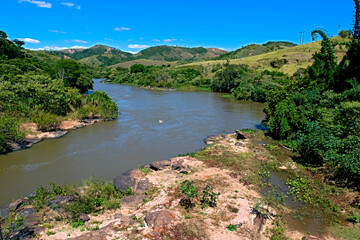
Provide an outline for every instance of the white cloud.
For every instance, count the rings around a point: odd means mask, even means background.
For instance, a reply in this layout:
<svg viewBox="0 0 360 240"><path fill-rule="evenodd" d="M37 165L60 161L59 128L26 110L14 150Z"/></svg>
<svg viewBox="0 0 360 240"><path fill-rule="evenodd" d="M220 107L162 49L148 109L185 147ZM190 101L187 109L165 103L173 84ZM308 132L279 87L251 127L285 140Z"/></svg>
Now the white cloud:
<svg viewBox="0 0 360 240"><path fill-rule="evenodd" d="M127 51L129 53L133 54L137 54L139 52Z"/></svg>
<svg viewBox="0 0 360 240"><path fill-rule="evenodd" d="M142 49L147 48L150 46L146 45L132 44L134 45L128 45L128 48L133 49Z"/></svg>
<svg viewBox="0 0 360 240"><path fill-rule="evenodd" d="M45 1L29 0L19 0L19 3L24 2L26 2L34 4L38 6L38 7L45 8L52 8L52 4L50 3L45 2Z"/></svg>
<svg viewBox="0 0 360 240"><path fill-rule="evenodd" d="M81 10L81 6L77 6L76 8L77 10Z"/></svg>
<svg viewBox="0 0 360 240"><path fill-rule="evenodd" d="M76 4L69 2L61 2L61 4L69 7L72 7Z"/></svg>
<svg viewBox="0 0 360 240"><path fill-rule="evenodd" d="M127 40L131 42L134 40L132 39Z"/></svg>
<svg viewBox="0 0 360 240"><path fill-rule="evenodd" d="M153 39L152 41L156 42L160 42L160 40L158 39Z"/></svg>
<svg viewBox="0 0 360 240"><path fill-rule="evenodd" d="M48 32L58 33L65 34L67 33L65 32L64 32L57 30L48 30Z"/></svg>
<svg viewBox="0 0 360 240"><path fill-rule="evenodd" d="M74 47L70 47L70 49L86 49L89 47L81 46L72 46Z"/></svg>
<svg viewBox="0 0 360 240"><path fill-rule="evenodd" d="M83 43L89 43L86 41L76 39L71 41L74 41L72 42Z"/></svg>
<svg viewBox="0 0 360 240"><path fill-rule="evenodd" d="M163 42L167 43L175 41L177 41L177 39L173 39L175 38L171 39L164 39Z"/></svg>
<svg viewBox="0 0 360 240"><path fill-rule="evenodd" d="M113 29L115 30L113 31L127 31L132 30L130 28L126 27L119 27L121 28L117 27Z"/></svg>
<svg viewBox="0 0 360 240"><path fill-rule="evenodd" d="M114 41L114 39L106 38L103 39L109 41Z"/></svg>
<svg viewBox="0 0 360 240"><path fill-rule="evenodd" d="M66 47L50 46L46 46L41 48L35 49L29 49L32 50L38 51L47 50L58 51L62 50L71 49L85 49L89 47L80 46Z"/></svg>
<svg viewBox="0 0 360 240"><path fill-rule="evenodd" d="M31 43L36 44L40 43L40 41L35 39L27 38L18 38L18 40L20 40L26 43Z"/></svg>

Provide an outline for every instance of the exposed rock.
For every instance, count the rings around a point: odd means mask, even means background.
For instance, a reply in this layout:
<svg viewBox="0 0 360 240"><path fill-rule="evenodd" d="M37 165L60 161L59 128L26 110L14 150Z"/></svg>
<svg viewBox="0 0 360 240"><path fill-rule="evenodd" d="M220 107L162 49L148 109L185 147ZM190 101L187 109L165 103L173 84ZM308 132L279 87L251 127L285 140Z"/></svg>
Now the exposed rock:
<svg viewBox="0 0 360 240"><path fill-rule="evenodd" d="M44 134L44 138L53 139L59 138L62 137L68 133L68 131L55 131L53 132L47 132Z"/></svg>
<svg viewBox="0 0 360 240"><path fill-rule="evenodd" d="M158 161L151 163L150 162L150 167L154 170L156 171L166 169L170 167L171 163L169 160L164 160L162 161Z"/></svg>
<svg viewBox="0 0 360 240"><path fill-rule="evenodd" d="M80 213L79 217L78 218L80 221L85 222L89 221L90 220L89 216L83 213Z"/></svg>
<svg viewBox="0 0 360 240"><path fill-rule="evenodd" d="M25 218L30 216L34 214L35 212L35 211L32 206L26 206L21 210L19 211L18 216Z"/></svg>
<svg viewBox="0 0 360 240"><path fill-rule="evenodd" d="M235 146L241 146L244 145L240 142L237 142L236 141Z"/></svg>
<svg viewBox="0 0 360 240"><path fill-rule="evenodd" d="M59 129L64 130L71 130L80 128L86 126L86 124L82 122L75 120L71 120L69 121L64 121L60 124Z"/></svg>
<svg viewBox="0 0 360 240"><path fill-rule="evenodd" d="M179 172L183 174L187 174L190 173L190 169L188 167L184 166L185 167L181 168Z"/></svg>
<svg viewBox="0 0 360 240"><path fill-rule="evenodd" d="M167 226L175 220L175 216L174 214L170 212L165 210L160 210L162 211L157 211L149 213L145 216L145 221L149 227L154 229L155 230L159 230Z"/></svg>
<svg viewBox="0 0 360 240"><path fill-rule="evenodd" d="M179 171L183 168L184 168L183 162L184 164L184 159L173 159L175 160L171 160L171 166L173 170L177 170Z"/></svg>
<svg viewBox="0 0 360 240"><path fill-rule="evenodd" d="M0 218L4 218L3 219L7 218L10 213L10 211L7 207L6 209L0 209Z"/></svg>
<svg viewBox="0 0 360 240"><path fill-rule="evenodd" d="M242 140L247 139L246 135L239 130L236 130L237 140Z"/></svg>
<svg viewBox="0 0 360 240"><path fill-rule="evenodd" d="M122 192L126 192L127 188L129 188L129 186L132 190L133 192L136 188L136 179L133 177L124 175L120 175L113 180L113 184L115 188Z"/></svg>
<svg viewBox="0 0 360 240"><path fill-rule="evenodd" d="M122 225L122 227L126 227L134 223L134 216L136 215L124 215L119 213L115 213L115 216L114 214L115 219L119 219L121 221Z"/></svg>
<svg viewBox="0 0 360 240"><path fill-rule="evenodd" d="M56 197L55 199L50 202L49 206L51 209L55 209L60 207L64 204L71 201L72 197L68 196L59 196L61 197Z"/></svg>
<svg viewBox="0 0 360 240"><path fill-rule="evenodd" d="M42 215L40 214L33 214L35 215L30 215L25 218L24 221L26 227L30 227L31 228L37 226L43 219Z"/></svg>
<svg viewBox="0 0 360 240"><path fill-rule="evenodd" d="M204 140L204 142L206 145L210 145L214 143L216 143L214 142L220 139L220 136L214 135L209 135L211 136L207 136Z"/></svg>
<svg viewBox="0 0 360 240"><path fill-rule="evenodd" d="M15 235L11 238L20 240L31 239L35 234L35 232L33 228L26 227L22 229L15 234Z"/></svg>
<svg viewBox="0 0 360 240"><path fill-rule="evenodd" d="M9 208L10 210L14 210L16 211L20 206L23 202L23 200L21 199L17 199L19 200L16 200L9 204Z"/></svg>
<svg viewBox="0 0 360 240"><path fill-rule="evenodd" d="M151 186L148 180L147 179L143 179L139 181L136 187L136 191L135 192L139 194L143 194L151 188Z"/></svg>
<svg viewBox="0 0 360 240"><path fill-rule="evenodd" d="M255 210L253 210L253 213L257 214L256 215L255 220L254 218L253 225L254 227L256 232L259 233L260 233L262 226L265 220L263 215L259 212Z"/></svg>
<svg viewBox="0 0 360 240"><path fill-rule="evenodd" d="M125 207L131 208L135 208L142 204L144 200L147 197L144 195L130 195L132 196L127 196L122 198L121 201L122 206Z"/></svg>

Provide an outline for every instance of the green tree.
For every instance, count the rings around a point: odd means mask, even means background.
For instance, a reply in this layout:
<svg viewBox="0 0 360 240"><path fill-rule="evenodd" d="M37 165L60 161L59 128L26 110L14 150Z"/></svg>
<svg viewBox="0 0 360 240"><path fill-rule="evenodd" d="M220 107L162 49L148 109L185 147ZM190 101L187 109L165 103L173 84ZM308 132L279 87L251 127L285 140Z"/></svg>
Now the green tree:
<svg viewBox="0 0 360 240"><path fill-rule="evenodd" d="M141 64L135 64L131 66L130 71L132 73L143 73L145 70L145 66Z"/></svg>
<svg viewBox="0 0 360 240"><path fill-rule="evenodd" d="M321 46L321 51L314 54L313 57L315 62L308 68L309 78L314 81L310 81L310 87L315 87L322 91L327 89L330 85L330 88L335 88L335 78L334 78L337 65L335 60L335 56L333 46L330 40L326 34L323 30L318 29L313 31L311 34L314 41L319 34L322 38Z"/></svg>
<svg viewBox="0 0 360 240"><path fill-rule="evenodd" d="M92 78L84 74L79 63L77 61L70 59L63 59L58 61L56 65L58 76L61 80L63 80L65 86L72 87L79 89L81 92L85 92L93 87L93 83Z"/></svg>

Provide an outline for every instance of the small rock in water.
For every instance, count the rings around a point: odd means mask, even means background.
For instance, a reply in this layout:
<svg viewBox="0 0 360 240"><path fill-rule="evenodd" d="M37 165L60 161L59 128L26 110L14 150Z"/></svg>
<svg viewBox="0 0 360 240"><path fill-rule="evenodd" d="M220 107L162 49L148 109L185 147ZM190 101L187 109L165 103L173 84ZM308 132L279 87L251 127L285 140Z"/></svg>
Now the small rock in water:
<svg viewBox="0 0 360 240"><path fill-rule="evenodd" d="M164 120L160 120L157 122L162 123L164 122Z"/></svg>

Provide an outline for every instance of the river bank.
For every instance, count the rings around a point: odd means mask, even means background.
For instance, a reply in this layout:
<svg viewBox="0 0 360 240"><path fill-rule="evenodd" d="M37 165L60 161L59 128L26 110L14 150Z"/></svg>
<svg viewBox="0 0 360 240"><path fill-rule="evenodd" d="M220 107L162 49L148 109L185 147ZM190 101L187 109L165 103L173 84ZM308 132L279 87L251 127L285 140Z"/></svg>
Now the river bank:
<svg viewBox="0 0 360 240"><path fill-rule="evenodd" d="M49 131L47 132L39 131L36 123L23 123L20 127L20 131L24 133L25 137L21 142L14 142L10 143L10 149L12 152L26 149L30 148L35 144L39 143L45 139L54 139L62 137L69 133L69 131L75 130L87 126L92 125L96 123L105 120L99 116L95 116L92 118L85 118L77 120L66 120L61 122L55 131ZM114 119L109 119L106 121L113 120Z"/></svg>
<svg viewBox="0 0 360 240"><path fill-rule="evenodd" d="M276 147L276 143L264 137L263 133L252 131L243 132L244 139L235 134L222 135L208 139L212 145L192 154L155 162L120 174L111 183L94 180L85 181L81 186L51 186L38 189L35 193L11 203L8 208L0 211L2 215L7 214L11 216L2 226L5 234L11 221L17 222L20 227L13 232L19 236L34 236L39 239L170 239L314 239L358 239L359 227L339 221L355 209L350 209L347 202L356 198L355 193L344 189L342 197L335 194L328 199L324 199L326 193L308 193L308 197L315 198L310 204L300 200L296 208L278 199L278 195L263 194L264 188L269 186L270 171L282 169L289 174L295 173L310 182L310 177L305 177L302 167L288 158L292 153ZM321 205L326 205L330 199L339 210L325 216L320 231L308 231L314 222L309 223L304 227L296 229L296 225L284 219L295 211L299 211L301 206L323 209L318 204L318 199L322 199ZM335 216L339 220L330 224L326 222ZM304 217L309 212L305 207L302 212ZM317 187L311 184L305 187L312 189ZM344 238L345 229L349 234ZM340 189L332 189L333 194ZM303 195L299 193L294 199ZM287 198L292 198L289 192ZM323 188L328 189L327 184Z"/></svg>

